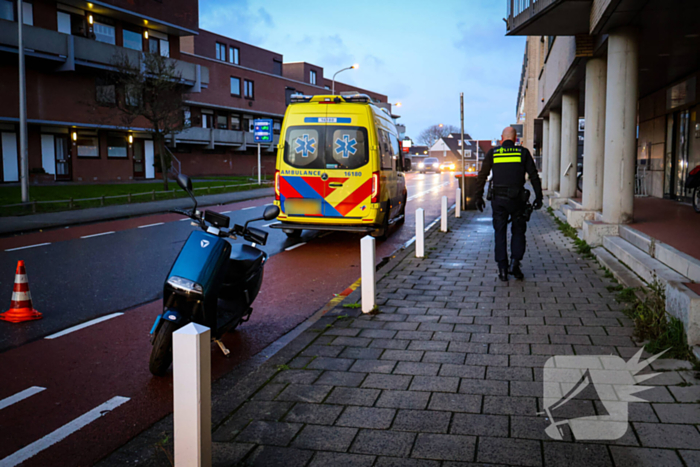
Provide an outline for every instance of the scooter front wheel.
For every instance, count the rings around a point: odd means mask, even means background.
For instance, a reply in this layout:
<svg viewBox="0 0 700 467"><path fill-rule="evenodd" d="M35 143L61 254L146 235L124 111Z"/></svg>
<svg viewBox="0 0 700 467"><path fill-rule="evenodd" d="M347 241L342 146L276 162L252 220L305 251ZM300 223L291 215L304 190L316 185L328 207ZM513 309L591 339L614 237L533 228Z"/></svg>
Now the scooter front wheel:
<svg viewBox="0 0 700 467"><path fill-rule="evenodd" d="M159 328L155 339L150 357L149 366L150 372L155 376L165 376L172 362L173 357L172 348L172 334L178 328L176 324L172 322L164 320Z"/></svg>

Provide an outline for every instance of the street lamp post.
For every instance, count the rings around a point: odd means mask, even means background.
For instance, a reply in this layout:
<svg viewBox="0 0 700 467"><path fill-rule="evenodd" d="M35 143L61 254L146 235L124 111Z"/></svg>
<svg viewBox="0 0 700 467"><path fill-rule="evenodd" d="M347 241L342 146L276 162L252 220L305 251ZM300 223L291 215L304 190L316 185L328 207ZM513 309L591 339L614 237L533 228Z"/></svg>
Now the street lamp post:
<svg viewBox="0 0 700 467"><path fill-rule="evenodd" d="M332 95L335 95L335 77L340 73L347 70L351 69L355 69L359 68L359 64L354 64L354 65L342 69L338 71L333 75L332 82Z"/></svg>
<svg viewBox="0 0 700 467"><path fill-rule="evenodd" d="M21 192L21 198L23 203L29 202L28 164L27 143L26 87L25 74L25 62L23 42L23 4L22 0L18 0L18 38L19 72L19 106L20 128L20 170Z"/></svg>

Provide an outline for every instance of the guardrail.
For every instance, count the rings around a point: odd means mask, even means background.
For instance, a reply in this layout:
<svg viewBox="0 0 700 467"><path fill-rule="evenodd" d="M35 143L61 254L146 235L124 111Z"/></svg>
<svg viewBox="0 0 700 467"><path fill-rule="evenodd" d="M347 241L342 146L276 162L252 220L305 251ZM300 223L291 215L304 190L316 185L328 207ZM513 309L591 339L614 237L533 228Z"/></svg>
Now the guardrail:
<svg viewBox="0 0 700 467"><path fill-rule="evenodd" d="M60 200L37 201L33 201L0 206L0 213L4 210L10 208L22 208L20 207L31 208L31 213L37 213L37 205L59 204L64 203L67 207L66 211L74 208L76 204L84 202L92 202L99 201L99 206L105 206L105 201L114 199L127 198L127 204L132 203L133 198L147 196L151 197L150 201L156 201L158 195L169 195L175 200L178 196L183 197L187 196L184 191L174 189L167 191L158 191L154 190L146 192L134 193L130 193L123 195L102 196L100 197ZM203 187L194 188L194 191L206 190L208 194L212 194L212 191L222 190L221 194L232 188L236 188L248 186L257 186L258 182L250 183ZM262 184L273 184L272 180L263 180ZM119 205L124 203L115 203Z"/></svg>

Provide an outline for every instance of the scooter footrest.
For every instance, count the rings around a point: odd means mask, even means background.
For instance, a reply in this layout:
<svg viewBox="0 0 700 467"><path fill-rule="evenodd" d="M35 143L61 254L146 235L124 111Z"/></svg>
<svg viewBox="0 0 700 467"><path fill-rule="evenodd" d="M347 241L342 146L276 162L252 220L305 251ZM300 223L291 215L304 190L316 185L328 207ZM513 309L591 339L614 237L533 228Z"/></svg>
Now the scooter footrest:
<svg viewBox="0 0 700 467"><path fill-rule="evenodd" d="M246 322L249 320L253 310L252 308L253 307L249 308L245 315L244 314L240 321L242 323Z"/></svg>

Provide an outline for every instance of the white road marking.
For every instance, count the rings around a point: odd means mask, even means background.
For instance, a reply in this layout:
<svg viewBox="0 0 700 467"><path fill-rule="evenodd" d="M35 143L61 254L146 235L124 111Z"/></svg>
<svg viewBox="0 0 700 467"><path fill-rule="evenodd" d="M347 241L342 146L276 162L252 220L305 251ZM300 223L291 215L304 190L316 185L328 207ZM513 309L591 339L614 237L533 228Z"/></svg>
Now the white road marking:
<svg viewBox="0 0 700 467"><path fill-rule="evenodd" d="M35 386L31 387L4 399L0 400L0 410L1 410L42 391L44 391L46 388Z"/></svg>
<svg viewBox="0 0 700 467"><path fill-rule="evenodd" d="M286 251L290 251L301 246L305 245L307 243L303 242L305 243L300 243L289 247L284 250Z"/></svg>
<svg viewBox="0 0 700 467"><path fill-rule="evenodd" d="M439 190L441 188L450 184L449 180L448 182L444 182L428 190L418 193L407 198L407 201L411 201L426 194Z"/></svg>
<svg viewBox="0 0 700 467"><path fill-rule="evenodd" d="M32 248L43 246L50 245L50 241L49 243L45 243L37 244L21 247L13 248L4 250L7 252L14 251L15 251Z"/></svg>
<svg viewBox="0 0 700 467"><path fill-rule="evenodd" d="M164 222L160 222L158 223L157 223L145 225L138 226L137 228L145 228L162 225L164 224Z"/></svg>
<svg viewBox="0 0 700 467"><path fill-rule="evenodd" d="M192 219L185 217L187 218L184 218L179 220L180 222L184 221L188 221Z"/></svg>
<svg viewBox="0 0 700 467"><path fill-rule="evenodd" d="M263 225L264 228L269 227L273 225L279 224L279 222L274 222L269 224Z"/></svg>
<svg viewBox="0 0 700 467"><path fill-rule="evenodd" d="M227 214L233 212L231 211L224 211L219 214Z"/></svg>
<svg viewBox="0 0 700 467"><path fill-rule="evenodd" d="M108 231L110 232L105 232L89 235L79 237L82 239L85 239L95 237L107 235L116 233L114 232L116 231Z"/></svg>
<svg viewBox="0 0 700 467"><path fill-rule="evenodd" d="M243 208L240 210L243 211L257 208L259 206L253 206L249 207Z"/></svg>
<svg viewBox="0 0 700 467"><path fill-rule="evenodd" d="M45 339L54 339L85 328L90 326L116 317L125 314L121 312L118 312L98 318L97 318L87 322L71 327L59 332L45 337Z"/></svg>
<svg viewBox="0 0 700 467"><path fill-rule="evenodd" d="M62 440L130 400L128 397L116 396L111 399L70 422L31 444L0 460L0 467L12 467L16 466Z"/></svg>

